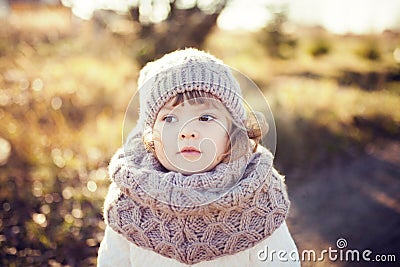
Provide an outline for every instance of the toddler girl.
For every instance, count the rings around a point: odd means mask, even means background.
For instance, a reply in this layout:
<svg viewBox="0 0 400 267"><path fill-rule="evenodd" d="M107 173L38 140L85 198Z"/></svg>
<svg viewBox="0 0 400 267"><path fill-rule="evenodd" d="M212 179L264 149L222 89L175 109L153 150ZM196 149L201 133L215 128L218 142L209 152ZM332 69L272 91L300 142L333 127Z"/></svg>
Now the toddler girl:
<svg viewBox="0 0 400 267"><path fill-rule="evenodd" d="M104 206L104 217L107 225L104 238L99 249L98 266L230 266L299 266L298 262L276 258L265 261L265 252L283 250L287 254L297 250L285 222L288 213L289 203L283 177L272 167L273 155L258 143L266 129L253 113L246 110L239 85L228 67L210 54L192 48L173 52L145 66L139 75L140 113L137 125L130 134L123 148L118 151L111 160L109 169L112 182Z"/></svg>

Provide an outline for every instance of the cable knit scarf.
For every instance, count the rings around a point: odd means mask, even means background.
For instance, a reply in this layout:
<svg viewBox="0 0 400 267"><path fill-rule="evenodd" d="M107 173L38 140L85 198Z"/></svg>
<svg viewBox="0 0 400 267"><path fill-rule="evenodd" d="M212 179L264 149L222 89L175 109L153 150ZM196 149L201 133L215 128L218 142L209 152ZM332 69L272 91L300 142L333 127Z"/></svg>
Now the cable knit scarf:
<svg viewBox="0 0 400 267"><path fill-rule="evenodd" d="M153 155L145 150L140 138L133 138L125 148L118 151L111 160L109 169L112 182L105 202L104 213L106 223L113 229L135 244L186 264L191 264L214 259L221 256L234 254L252 247L272 234L284 221L288 212L289 202L283 177L278 174L272 166L273 157L269 151L260 146L256 152L227 163L221 163L212 171L188 176L165 170Z"/></svg>

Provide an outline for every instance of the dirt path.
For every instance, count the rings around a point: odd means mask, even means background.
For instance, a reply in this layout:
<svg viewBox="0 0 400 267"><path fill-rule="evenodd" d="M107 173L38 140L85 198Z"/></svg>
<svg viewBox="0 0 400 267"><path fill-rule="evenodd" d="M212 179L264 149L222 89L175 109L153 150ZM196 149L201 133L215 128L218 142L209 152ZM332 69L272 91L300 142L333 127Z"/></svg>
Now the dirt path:
<svg viewBox="0 0 400 267"><path fill-rule="evenodd" d="M356 249L360 251L367 249L372 251L370 258L378 254L395 254L397 263L385 263L383 266L400 266L400 141L390 141L380 145L371 145L366 149L366 153L348 160L339 160L334 164L316 171L301 184L291 185L289 175L288 179L289 191L292 203L291 213L288 222L291 230L300 252L312 249L318 251L329 248L336 249L336 241L340 238L345 238L347 242L347 249ZM303 262L302 266L382 266L376 262L360 262L332 261L326 256L325 262Z"/></svg>

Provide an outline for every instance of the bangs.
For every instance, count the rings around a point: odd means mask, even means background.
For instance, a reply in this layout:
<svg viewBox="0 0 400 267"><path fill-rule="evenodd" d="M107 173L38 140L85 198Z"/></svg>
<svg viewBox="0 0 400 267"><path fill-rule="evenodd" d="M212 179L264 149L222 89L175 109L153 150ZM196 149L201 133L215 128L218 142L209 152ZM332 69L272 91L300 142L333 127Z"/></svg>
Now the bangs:
<svg viewBox="0 0 400 267"><path fill-rule="evenodd" d="M181 104L183 105L187 103L191 105L198 104L210 104L214 103L215 105L215 101L221 102L219 98L218 98L212 94L207 92L197 90L194 90L190 91L186 91L182 93L179 93L174 97L172 101L172 105L173 107L177 106Z"/></svg>

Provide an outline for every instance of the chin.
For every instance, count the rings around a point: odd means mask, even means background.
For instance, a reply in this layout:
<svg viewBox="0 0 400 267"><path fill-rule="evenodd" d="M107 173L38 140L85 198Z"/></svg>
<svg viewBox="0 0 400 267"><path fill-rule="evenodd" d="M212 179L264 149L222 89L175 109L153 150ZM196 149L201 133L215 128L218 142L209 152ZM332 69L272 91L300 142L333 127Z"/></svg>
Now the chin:
<svg viewBox="0 0 400 267"><path fill-rule="evenodd" d="M199 168L193 165L189 166L181 166L173 165L173 164L169 162L166 164L161 163L164 167L165 168L170 171L180 173L186 176L196 174L207 172L212 170L220 163L213 162L213 163L203 167L204 168Z"/></svg>

